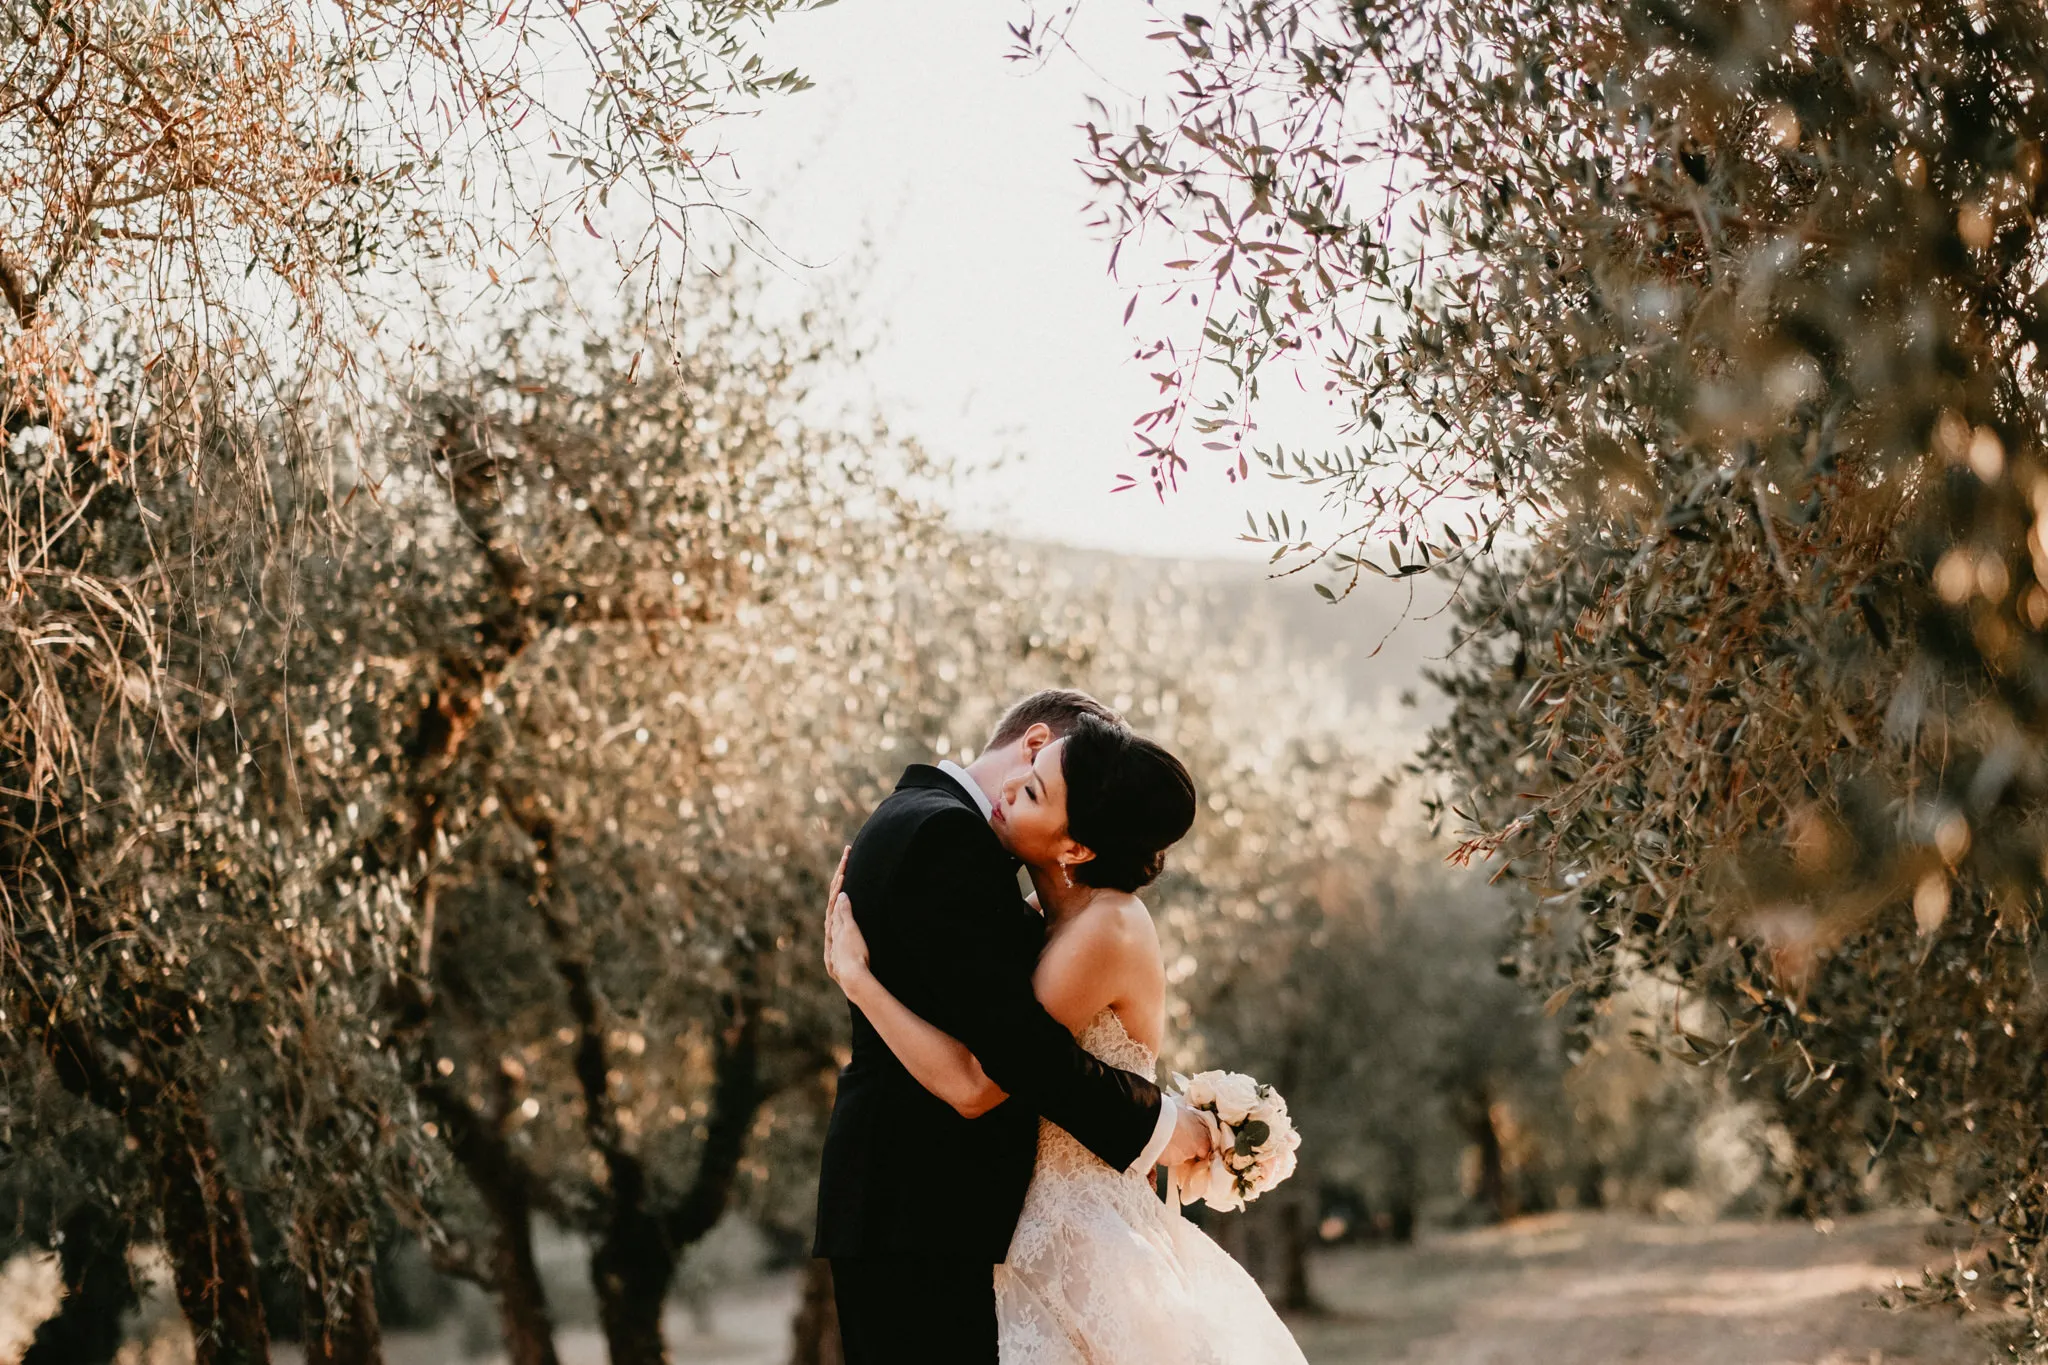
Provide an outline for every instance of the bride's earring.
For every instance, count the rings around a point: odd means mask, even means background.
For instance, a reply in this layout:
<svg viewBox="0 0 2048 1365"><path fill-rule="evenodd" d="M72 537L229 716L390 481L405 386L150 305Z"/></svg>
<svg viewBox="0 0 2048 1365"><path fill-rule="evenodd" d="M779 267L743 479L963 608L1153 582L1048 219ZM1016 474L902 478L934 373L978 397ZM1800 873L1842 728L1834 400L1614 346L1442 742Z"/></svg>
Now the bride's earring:
<svg viewBox="0 0 2048 1365"><path fill-rule="evenodd" d="M1072 889L1073 883L1070 865L1063 861L1058 864L1064 888Z"/></svg>

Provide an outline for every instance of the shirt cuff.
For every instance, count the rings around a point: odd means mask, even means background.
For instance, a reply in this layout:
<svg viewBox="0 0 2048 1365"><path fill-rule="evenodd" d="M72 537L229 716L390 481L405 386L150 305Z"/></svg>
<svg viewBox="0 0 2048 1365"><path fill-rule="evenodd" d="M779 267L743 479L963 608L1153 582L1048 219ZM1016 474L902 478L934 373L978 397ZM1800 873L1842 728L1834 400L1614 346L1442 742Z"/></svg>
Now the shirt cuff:
<svg viewBox="0 0 2048 1365"><path fill-rule="evenodd" d="M1154 1133L1147 1145L1129 1168L1128 1172L1148 1176L1157 1165L1172 1139L1177 1123L1178 1103L1172 1095L1162 1093L1159 1116Z"/></svg>

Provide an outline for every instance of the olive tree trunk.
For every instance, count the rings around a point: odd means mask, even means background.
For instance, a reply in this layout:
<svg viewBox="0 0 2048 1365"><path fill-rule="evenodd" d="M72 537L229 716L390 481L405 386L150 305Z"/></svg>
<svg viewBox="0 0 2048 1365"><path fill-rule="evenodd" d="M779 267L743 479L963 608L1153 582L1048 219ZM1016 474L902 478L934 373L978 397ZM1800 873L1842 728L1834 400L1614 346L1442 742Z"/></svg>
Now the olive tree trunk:
<svg viewBox="0 0 2048 1365"><path fill-rule="evenodd" d="M57 1313L41 1324L20 1365L110 1365L122 1343L121 1317L138 1302L126 1258L129 1241L126 1225L98 1204L86 1203L62 1220L59 1256L64 1295Z"/></svg>
<svg viewBox="0 0 2048 1365"><path fill-rule="evenodd" d="M307 1365L383 1365L381 1326L377 1313L372 1269L367 1265L356 1266L340 1303L332 1302L322 1286L308 1285L304 1317L304 1340Z"/></svg>
<svg viewBox="0 0 2048 1365"><path fill-rule="evenodd" d="M241 1196L228 1179L209 1121L192 1097L181 1093L164 1096L146 1112L130 1111L131 1120L149 1130L143 1145L152 1155L166 1254L172 1265L176 1295L194 1336L194 1365L267 1365L270 1357L268 1328L259 1290L256 1260Z"/></svg>
<svg viewBox="0 0 2048 1365"><path fill-rule="evenodd" d="M836 1312L836 1303L829 1261L818 1259L810 1262L806 1268L799 1305L793 1324L793 1347L790 1365L845 1365Z"/></svg>

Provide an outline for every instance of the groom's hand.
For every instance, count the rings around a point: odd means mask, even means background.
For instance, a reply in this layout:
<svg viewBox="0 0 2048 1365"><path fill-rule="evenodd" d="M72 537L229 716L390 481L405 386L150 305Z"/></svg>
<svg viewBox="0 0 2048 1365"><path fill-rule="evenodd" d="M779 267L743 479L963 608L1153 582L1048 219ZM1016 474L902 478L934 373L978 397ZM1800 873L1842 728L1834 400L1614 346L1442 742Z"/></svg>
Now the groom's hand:
<svg viewBox="0 0 2048 1365"><path fill-rule="evenodd" d="M1213 1152L1215 1128L1208 1115L1185 1104L1178 1104L1174 1132L1160 1159L1161 1163L1171 1167L1208 1162Z"/></svg>

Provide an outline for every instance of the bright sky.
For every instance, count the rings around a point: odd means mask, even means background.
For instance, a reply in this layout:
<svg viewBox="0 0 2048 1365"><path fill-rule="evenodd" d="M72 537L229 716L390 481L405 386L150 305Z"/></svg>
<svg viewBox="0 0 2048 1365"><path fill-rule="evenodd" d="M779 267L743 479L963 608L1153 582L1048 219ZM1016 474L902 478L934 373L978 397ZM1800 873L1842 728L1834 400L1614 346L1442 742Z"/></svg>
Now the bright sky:
<svg viewBox="0 0 2048 1365"><path fill-rule="evenodd" d="M880 337L864 373L883 414L936 451L977 467L959 494L962 519L1036 538L1144 553L1199 556L1261 553L1236 541L1247 509L1307 508L1298 494L1265 480L1234 488L1219 467L1199 469L1163 507L1146 489L1110 494L1116 472L1135 471L1130 419L1158 403L1156 388L1130 356L1137 341L1120 323L1128 292L1106 277L1108 245L1085 226L1087 184L1076 164L1090 92L1127 111L1143 90L1161 88L1161 44L1144 41L1143 6L1128 0L1083 6L1070 53L1037 70L1004 59L1022 3L984 4L945 0L844 3L778 20L764 47L772 63L795 65L818 83L809 93L773 100L759 119L721 129L740 181L754 193L730 203L755 216L777 247L803 265L786 265L793 289L822 291L864 277L855 326ZM1324 435L1305 428L1285 433L1291 443Z"/></svg>

